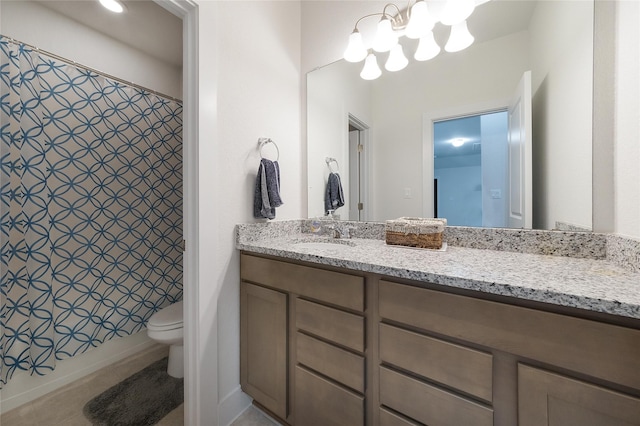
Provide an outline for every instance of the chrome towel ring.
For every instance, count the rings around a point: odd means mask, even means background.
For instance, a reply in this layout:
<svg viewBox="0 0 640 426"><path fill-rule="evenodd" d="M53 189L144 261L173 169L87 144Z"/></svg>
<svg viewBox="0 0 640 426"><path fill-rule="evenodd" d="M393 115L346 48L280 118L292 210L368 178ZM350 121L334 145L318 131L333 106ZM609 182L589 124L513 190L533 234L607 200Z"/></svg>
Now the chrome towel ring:
<svg viewBox="0 0 640 426"><path fill-rule="evenodd" d="M263 154L262 149L263 151L264 146L270 143L274 145L275 148L277 153L277 158L273 161L278 161L279 159L279 149L276 143L270 138L259 138L258 141L259 149L261 158L266 158Z"/></svg>
<svg viewBox="0 0 640 426"><path fill-rule="evenodd" d="M335 158L331 157L327 157L326 156L325 161L331 172L336 173L339 171L339 164ZM331 167L331 163L335 163L336 167L336 168L335 172Z"/></svg>

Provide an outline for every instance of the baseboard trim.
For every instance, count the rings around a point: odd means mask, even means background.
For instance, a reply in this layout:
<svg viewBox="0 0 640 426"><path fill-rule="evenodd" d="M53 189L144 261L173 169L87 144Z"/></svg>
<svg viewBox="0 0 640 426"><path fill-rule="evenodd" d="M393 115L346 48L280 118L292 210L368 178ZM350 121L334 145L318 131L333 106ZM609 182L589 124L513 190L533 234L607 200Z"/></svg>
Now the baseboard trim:
<svg viewBox="0 0 640 426"><path fill-rule="evenodd" d="M222 426L229 426L234 421L246 410L251 406L252 400L249 396L242 391L240 386L238 385L234 390L221 399L218 411L219 415L218 424Z"/></svg>

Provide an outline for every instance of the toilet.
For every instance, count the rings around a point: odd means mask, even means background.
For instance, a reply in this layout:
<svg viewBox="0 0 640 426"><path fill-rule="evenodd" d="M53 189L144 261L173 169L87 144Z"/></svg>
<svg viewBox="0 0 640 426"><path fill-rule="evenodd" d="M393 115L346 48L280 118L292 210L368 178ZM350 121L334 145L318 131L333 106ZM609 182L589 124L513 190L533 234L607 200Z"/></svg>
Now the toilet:
<svg viewBox="0 0 640 426"><path fill-rule="evenodd" d="M167 372L171 376L177 378L184 377L183 333L183 302L179 301L163 308L152 315L148 321L147 326L147 334L151 339L161 343L170 345Z"/></svg>

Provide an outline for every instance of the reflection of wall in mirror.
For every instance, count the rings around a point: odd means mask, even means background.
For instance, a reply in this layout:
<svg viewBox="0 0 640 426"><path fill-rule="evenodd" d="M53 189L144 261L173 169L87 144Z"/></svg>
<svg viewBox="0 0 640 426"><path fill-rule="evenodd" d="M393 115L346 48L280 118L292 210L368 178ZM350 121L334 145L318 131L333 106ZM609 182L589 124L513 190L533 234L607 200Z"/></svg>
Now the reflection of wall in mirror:
<svg viewBox="0 0 640 426"><path fill-rule="evenodd" d="M308 116L307 125L308 137L307 160L308 190L308 217L324 216L324 200L326 184L330 170L325 161L326 156L335 158L340 167L339 172L345 197L345 206L337 209L336 213L342 219L350 219L348 209L350 196L349 191L349 142L348 137L349 113L366 123L370 121L371 102L368 82L361 79L357 72L346 72L345 68L353 71L354 65L343 61L320 69L308 74L307 111Z"/></svg>
<svg viewBox="0 0 640 426"><path fill-rule="evenodd" d="M638 78L640 74L640 2L636 1L622 1L617 4L618 10L618 19L616 23L617 55L616 95L615 158L615 229L616 233L640 239L640 166L640 119L640 82Z"/></svg>
<svg viewBox="0 0 640 426"><path fill-rule="evenodd" d="M472 46L463 52L452 54L444 54L424 63L414 63L399 73L383 75L377 82L374 97L374 131L373 141L374 173L373 218L380 220L403 216L423 216L423 179L428 180L430 172L423 170L423 114L445 111L465 105L471 106L497 103L506 107L508 100L522 75L529 68L527 32L521 32L506 37ZM414 196L410 199L404 199L401 189L405 187L412 187Z"/></svg>
<svg viewBox="0 0 640 426"><path fill-rule="evenodd" d="M529 27L532 70L533 144L534 179L533 202L533 228L550 229L559 221L588 228L592 225L592 142L593 22L594 4L590 1L543 1L538 3Z"/></svg>
<svg viewBox="0 0 640 426"><path fill-rule="evenodd" d="M396 73L384 73L372 86L373 113L371 147L371 219L380 220L408 215L423 216L423 181L426 175L422 169L422 124L419 114L450 109L462 105L490 104L508 99L525 70L532 69L535 90L540 90L534 101L534 149L538 148L534 154L534 228L550 228L559 220L591 227L591 104L593 3L589 1L571 2L541 2L536 11L529 30L473 45L464 51L453 54L444 53L425 63L412 61L406 69ZM332 2L331 9L337 13L342 5ZM405 188L411 188L412 197L405 197ZM547 184L551 179L556 183L551 187ZM570 173L567 179L558 177ZM554 13L562 15L552 19Z"/></svg>
<svg viewBox="0 0 640 426"><path fill-rule="evenodd" d="M529 31L516 34L476 45L456 55L443 55L432 60L403 70L406 74L387 75L381 78L375 94L381 102L374 101L374 123L377 130L374 137L374 157L388 165L374 164L376 172L374 208L374 218L383 219L406 215L420 214L422 205L419 196L410 201L400 197L400 188L421 184L421 167L417 160L421 154L422 129L418 118L410 111L438 111L464 104L473 105L509 97L523 72L531 67L534 78L534 121L533 137L534 151L534 228L551 229L557 220L591 227L591 107L593 3L589 2L540 2L536 8ZM428 78L416 81L413 74L423 73ZM544 93L535 95L539 87Z"/></svg>

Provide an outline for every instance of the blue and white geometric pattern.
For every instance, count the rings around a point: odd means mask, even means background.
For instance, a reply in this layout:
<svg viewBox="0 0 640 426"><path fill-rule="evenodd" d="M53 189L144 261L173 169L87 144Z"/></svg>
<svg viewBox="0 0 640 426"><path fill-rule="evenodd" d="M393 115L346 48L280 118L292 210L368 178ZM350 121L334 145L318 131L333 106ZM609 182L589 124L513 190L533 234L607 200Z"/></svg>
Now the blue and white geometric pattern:
<svg viewBox="0 0 640 426"><path fill-rule="evenodd" d="M133 334L143 329L149 317L160 308L182 299L182 105L46 56L25 46L0 37L1 110L0 181L1 185L0 222L0 299L0 388L18 369L42 376L55 368L55 362L87 351L110 339Z"/></svg>

